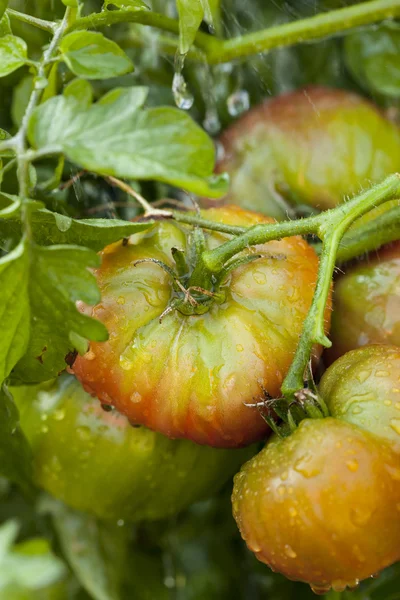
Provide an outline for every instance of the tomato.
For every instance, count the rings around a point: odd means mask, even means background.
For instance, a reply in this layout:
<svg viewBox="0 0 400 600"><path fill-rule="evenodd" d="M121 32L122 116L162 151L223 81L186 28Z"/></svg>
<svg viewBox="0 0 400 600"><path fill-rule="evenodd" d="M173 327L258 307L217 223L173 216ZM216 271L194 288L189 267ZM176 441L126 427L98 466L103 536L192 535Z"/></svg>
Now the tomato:
<svg viewBox="0 0 400 600"><path fill-rule="evenodd" d="M394 346L372 345L349 352L333 363L323 376L320 383L319 392L324 399L332 416L350 422L379 436L393 444L400 445L400 348Z"/></svg>
<svg viewBox="0 0 400 600"><path fill-rule="evenodd" d="M159 318L175 295L170 275L156 264L147 263L135 264L139 259L154 258L172 266L171 247L188 250L188 230L170 222L158 222L150 230L132 237L128 245L117 243L106 248L102 253L102 266L95 272L102 296L102 302L87 312L105 323L110 335L109 342L91 343L88 353L76 359L73 369L87 391L97 396L103 403L113 405L133 423L139 423L173 438L188 438L198 443L222 447L244 446L266 435L268 428L257 408L247 406L266 391L274 398L279 394L282 381L287 372L297 345L303 322L311 303L316 279L318 260L310 246L298 236L257 246L262 258L233 270L221 288L226 300L213 303L204 314L188 315L175 310L159 322ZM232 206L204 211L204 218L225 223L247 226L272 220ZM205 241L209 249L228 239L225 235L210 233Z"/></svg>
<svg viewBox="0 0 400 600"><path fill-rule="evenodd" d="M21 425L33 448L36 484L74 508L92 513L103 519L124 519L134 521L145 519L158 519L173 515L200 497L210 494L229 479L252 450L218 450L199 446L188 441L173 441L143 427L135 428L120 414L103 410L99 402L88 395L73 377L65 375L53 383L37 386L12 388L13 394L20 411Z"/></svg>
<svg viewBox="0 0 400 600"><path fill-rule="evenodd" d="M222 157L217 166L217 172L229 171L231 179L231 189L224 201L285 219L288 203L305 204L320 209L325 209L335 206L350 194L360 191L361 187L379 181L400 168L400 135L397 127L385 117L375 106L353 93L321 87L309 87L274 98L251 110L225 131L220 140Z"/></svg>
<svg viewBox="0 0 400 600"><path fill-rule="evenodd" d="M400 241L381 249L378 254L371 255L366 259L349 267L345 274L337 279L335 283L334 304L331 335L332 347L327 354L330 361L352 349L369 344L380 343L400 345Z"/></svg>
<svg viewBox="0 0 400 600"><path fill-rule="evenodd" d="M233 496L233 512L243 538L259 560L291 579L307 582L317 591L322 592L332 588L338 591L354 585L400 559L400 468L399 455L388 445L375 436L351 424L330 417L325 419L303 420L292 435L283 439L274 436L261 452L244 465L235 478Z"/></svg>

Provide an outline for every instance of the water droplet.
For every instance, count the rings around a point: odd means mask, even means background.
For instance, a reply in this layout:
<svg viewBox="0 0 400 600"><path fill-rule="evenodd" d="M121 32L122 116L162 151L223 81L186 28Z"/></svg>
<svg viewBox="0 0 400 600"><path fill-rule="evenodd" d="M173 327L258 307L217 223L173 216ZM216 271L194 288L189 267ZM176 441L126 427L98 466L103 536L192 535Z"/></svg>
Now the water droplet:
<svg viewBox="0 0 400 600"><path fill-rule="evenodd" d="M400 435L400 419L391 419L390 421L390 425L393 430L399 435Z"/></svg>
<svg viewBox="0 0 400 600"><path fill-rule="evenodd" d="M390 400L385 400L384 403L384 405L389 407L390 406L392 405L392 401Z"/></svg>
<svg viewBox="0 0 400 600"><path fill-rule="evenodd" d="M125 525L125 521L123 519L119 519L117 522L117 526L119 527L123 527Z"/></svg>
<svg viewBox="0 0 400 600"><path fill-rule="evenodd" d="M183 110L188 110L193 106L194 98L187 86L187 84L182 73L185 59L186 55L183 55L178 52L175 57L175 71L172 84L172 90L175 102L178 107Z"/></svg>
<svg viewBox="0 0 400 600"><path fill-rule="evenodd" d="M43 433L47 433L49 430L49 429L47 425L43 425L41 428L41 432Z"/></svg>
<svg viewBox="0 0 400 600"><path fill-rule="evenodd" d="M287 557L291 558L295 558L297 557L297 553L294 551L290 545L286 544L284 550Z"/></svg>
<svg viewBox="0 0 400 600"><path fill-rule="evenodd" d="M121 357L120 358L120 365L123 370L127 371L132 369L133 367L133 362L126 359L127 358Z"/></svg>
<svg viewBox="0 0 400 600"><path fill-rule="evenodd" d="M86 360L90 360L88 361L94 360L96 355L95 354L92 350L89 350L89 351L85 353L84 358Z"/></svg>
<svg viewBox="0 0 400 600"><path fill-rule="evenodd" d="M315 460L315 457L310 454L304 456L295 463L294 467L295 471L296 471L302 475L307 478L311 478L318 475L321 471L321 466L317 460Z"/></svg>
<svg viewBox="0 0 400 600"><path fill-rule="evenodd" d="M365 382L370 376L371 375L371 371L366 370L364 371L360 371L357 375L357 380L361 383Z"/></svg>
<svg viewBox="0 0 400 600"><path fill-rule="evenodd" d="M317 595L323 595L329 592L330 590L330 586L328 585L314 584L310 584L310 587L314 594L315 593Z"/></svg>
<svg viewBox="0 0 400 600"><path fill-rule="evenodd" d="M236 348L238 352L242 352L244 349L242 345L241 344L237 344L236 347Z"/></svg>
<svg viewBox="0 0 400 600"><path fill-rule="evenodd" d="M353 523L357 526L364 526L369 520L371 516L371 512L369 508L359 505L351 509L350 514L351 519Z"/></svg>
<svg viewBox="0 0 400 600"><path fill-rule="evenodd" d="M84 440L86 440L90 439L91 435L91 431L90 431L89 427L83 426L76 428L76 432L79 437Z"/></svg>
<svg viewBox="0 0 400 600"><path fill-rule="evenodd" d="M133 403L139 403L142 401L142 397L141 394L136 391L131 394L130 399Z"/></svg>
<svg viewBox="0 0 400 600"><path fill-rule="evenodd" d="M262 285L266 283L266 277L265 273L258 271L257 271L253 273L253 277L254 279L257 284Z"/></svg>
<svg viewBox="0 0 400 600"><path fill-rule="evenodd" d="M282 481L286 481L288 478L288 473L289 472L285 471L281 474L281 479Z"/></svg>
<svg viewBox="0 0 400 600"><path fill-rule="evenodd" d="M207 110L203 123L204 129L211 135L215 135L219 132L221 128L221 124L218 115L217 111L213 108Z"/></svg>
<svg viewBox="0 0 400 600"><path fill-rule="evenodd" d="M227 106L229 114L233 117L237 117L249 109L250 105L250 100L248 92L245 90L238 90L229 96L227 100Z"/></svg>
<svg viewBox="0 0 400 600"><path fill-rule="evenodd" d="M65 410L63 409L58 409L54 411L52 415L53 419L57 421L61 421L64 419L65 415Z"/></svg>
<svg viewBox="0 0 400 600"><path fill-rule="evenodd" d="M355 472L358 470L359 466L358 461L354 459L346 462L346 465L349 470L353 472Z"/></svg>
<svg viewBox="0 0 400 600"><path fill-rule="evenodd" d="M125 298L123 296L119 296L117 300L117 303L120 305L124 305L125 303Z"/></svg>
<svg viewBox="0 0 400 600"><path fill-rule="evenodd" d="M400 389L398 388L393 388L392 391L394 393L400 393Z"/></svg>
<svg viewBox="0 0 400 600"><path fill-rule="evenodd" d="M297 516L298 513L296 509L297 508L291 507L289 509L289 514L292 518L293 517Z"/></svg>
<svg viewBox="0 0 400 600"><path fill-rule="evenodd" d="M389 377L390 375L389 371L381 370L377 371L375 372L376 377Z"/></svg>

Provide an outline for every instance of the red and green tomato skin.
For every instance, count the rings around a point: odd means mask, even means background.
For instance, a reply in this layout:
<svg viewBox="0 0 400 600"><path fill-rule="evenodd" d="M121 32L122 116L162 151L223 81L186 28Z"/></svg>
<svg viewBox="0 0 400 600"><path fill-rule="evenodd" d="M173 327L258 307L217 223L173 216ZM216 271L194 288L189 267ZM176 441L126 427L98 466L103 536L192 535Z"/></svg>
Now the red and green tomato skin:
<svg viewBox="0 0 400 600"><path fill-rule="evenodd" d="M327 354L330 361L342 355L348 351L369 344L394 344L400 346L400 242L396 242L383 248L366 259L349 267L345 274L337 279L335 285L331 335L332 347Z"/></svg>
<svg viewBox="0 0 400 600"><path fill-rule="evenodd" d="M225 131L220 140L222 157L217 166L217 172L229 172L231 181L230 191L224 201L279 218L286 218L287 202L308 205L321 210L336 206L347 197L399 170L400 166L400 134L397 126L390 121L372 104L356 94L341 90L310 86L275 98L251 110Z"/></svg>
<svg viewBox="0 0 400 600"><path fill-rule="evenodd" d="M159 319L172 297L171 278L157 265L146 263L134 266L136 260L154 257L172 266L171 247L187 248L187 233L175 224L164 222L156 225L146 233L133 236L128 245L114 244L102 252L102 264L96 274L102 297L102 302L88 312L105 323L110 335L109 342L91 343L88 353L75 361L73 369L87 391L97 396L101 402L113 405L133 423L143 424L172 438L188 438L198 443L221 447L245 446L265 436L268 429L257 408L245 406L261 396L263 386L273 398L279 394L282 381L287 372L297 345L303 322L311 303L316 279L318 263L315 253L303 239L294 237L257 246L255 251L265 253L265 257L234 270L224 288L226 299L222 304L215 303L204 315L186 316L177 311L166 316L160 325ZM272 220L236 207L223 207L204 211L205 218L235 225L251 225ZM211 233L206 240L211 249L226 240L227 236Z"/></svg>
<svg viewBox="0 0 400 600"><path fill-rule="evenodd" d="M304 420L290 437L281 439L274 436L260 453L246 463L235 477L233 496L233 512L243 538L259 560L291 579L305 582L320 591L332 588L339 591L354 585L400 559L400 469L399 454L376 437L354 425L330 417L324 419Z"/></svg>
<svg viewBox="0 0 400 600"><path fill-rule="evenodd" d="M332 417L344 420L360 427L374 434L400 449L400 348L395 346L371 345L348 352L332 364L323 375L319 387L319 393L324 399Z"/></svg>
<svg viewBox="0 0 400 600"><path fill-rule="evenodd" d="M221 450L200 446L186 440L171 440L144 427L133 428L126 418L115 411L105 412L98 401L87 394L75 378L65 375L55 382L37 386L18 387L11 389L20 412L21 425L33 448L35 481L41 487L73 508L91 513L102 519L137 521L160 519L174 515L193 502L214 492L225 483L251 454L252 449L238 450Z"/></svg>

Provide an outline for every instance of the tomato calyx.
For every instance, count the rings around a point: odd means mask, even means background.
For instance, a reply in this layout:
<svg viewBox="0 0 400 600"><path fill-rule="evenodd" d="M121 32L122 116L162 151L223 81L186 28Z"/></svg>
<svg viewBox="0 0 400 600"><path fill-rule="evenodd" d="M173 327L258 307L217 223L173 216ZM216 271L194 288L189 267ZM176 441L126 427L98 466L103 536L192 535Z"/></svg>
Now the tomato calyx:
<svg viewBox="0 0 400 600"><path fill-rule="evenodd" d="M292 398L280 397L282 398L272 398L264 388L262 398L253 403L246 404L246 406L257 408L263 418L274 432L281 438L290 436L297 428L301 421L305 419L318 419L328 417L330 414L327 406L324 400L318 391L312 379L305 383L305 387L295 392Z"/></svg>

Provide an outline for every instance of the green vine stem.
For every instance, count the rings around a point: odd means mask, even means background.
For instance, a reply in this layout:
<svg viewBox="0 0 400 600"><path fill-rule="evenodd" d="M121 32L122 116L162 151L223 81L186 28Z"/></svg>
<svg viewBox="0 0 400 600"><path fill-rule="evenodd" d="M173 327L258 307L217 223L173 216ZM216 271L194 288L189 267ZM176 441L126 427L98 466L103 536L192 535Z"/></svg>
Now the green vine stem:
<svg viewBox="0 0 400 600"><path fill-rule="evenodd" d="M284 24L257 32L220 42L207 52L207 60L211 65L240 58L275 48L289 46L301 42L319 40L337 33L383 20L400 16L400 0L373 0L351 6L324 13L308 18Z"/></svg>
<svg viewBox="0 0 400 600"><path fill-rule="evenodd" d="M293 235L314 233L323 241L316 287L312 303L304 324L302 334L291 366L282 386L282 392L286 398L292 398L295 392L304 386L304 376L314 344L320 344L328 348L331 344L324 331L325 312L339 247L345 233L356 220L376 207L400 195L400 175L394 174L369 190L341 205L323 213L296 221L268 224L258 224L213 250L204 252L202 256L203 268L217 274L222 270L227 262L240 252L251 246Z"/></svg>
<svg viewBox="0 0 400 600"><path fill-rule="evenodd" d="M217 64L267 51L274 48L288 46L306 41L315 41L347 30L400 16L400 0L369 0L369 1L324 13L311 17L265 29L261 31L227 40L222 40L202 32L197 33L194 46L203 52L200 60L205 60L210 64ZM77 19L67 30L99 28L119 23L132 22L154 27L174 34L179 35L179 21L151 11L133 10L122 10L120 11L105 11Z"/></svg>
<svg viewBox="0 0 400 600"><path fill-rule="evenodd" d="M56 30L57 24L51 21L44 20L12 9L7 9L7 13L10 18L20 21L38 28L53 34Z"/></svg>
<svg viewBox="0 0 400 600"><path fill-rule="evenodd" d="M26 147L26 136L30 118L35 108L38 104L43 93L44 88L41 86L34 89L31 94L29 100L20 128L14 137L13 137L0 144L0 150L9 149L14 151L16 155L18 180L19 186L19 195L23 199L22 208L22 220L24 224L25 234L29 240L30 236L29 211L28 205L25 201L29 196L29 171L30 161L29 154ZM61 39L67 28L71 12L71 8L67 8L62 21L55 25L53 31L54 35L48 47L45 51L37 67L37 80L42 81L46 79L48 66L51 64L58 48Z"/></svg>

